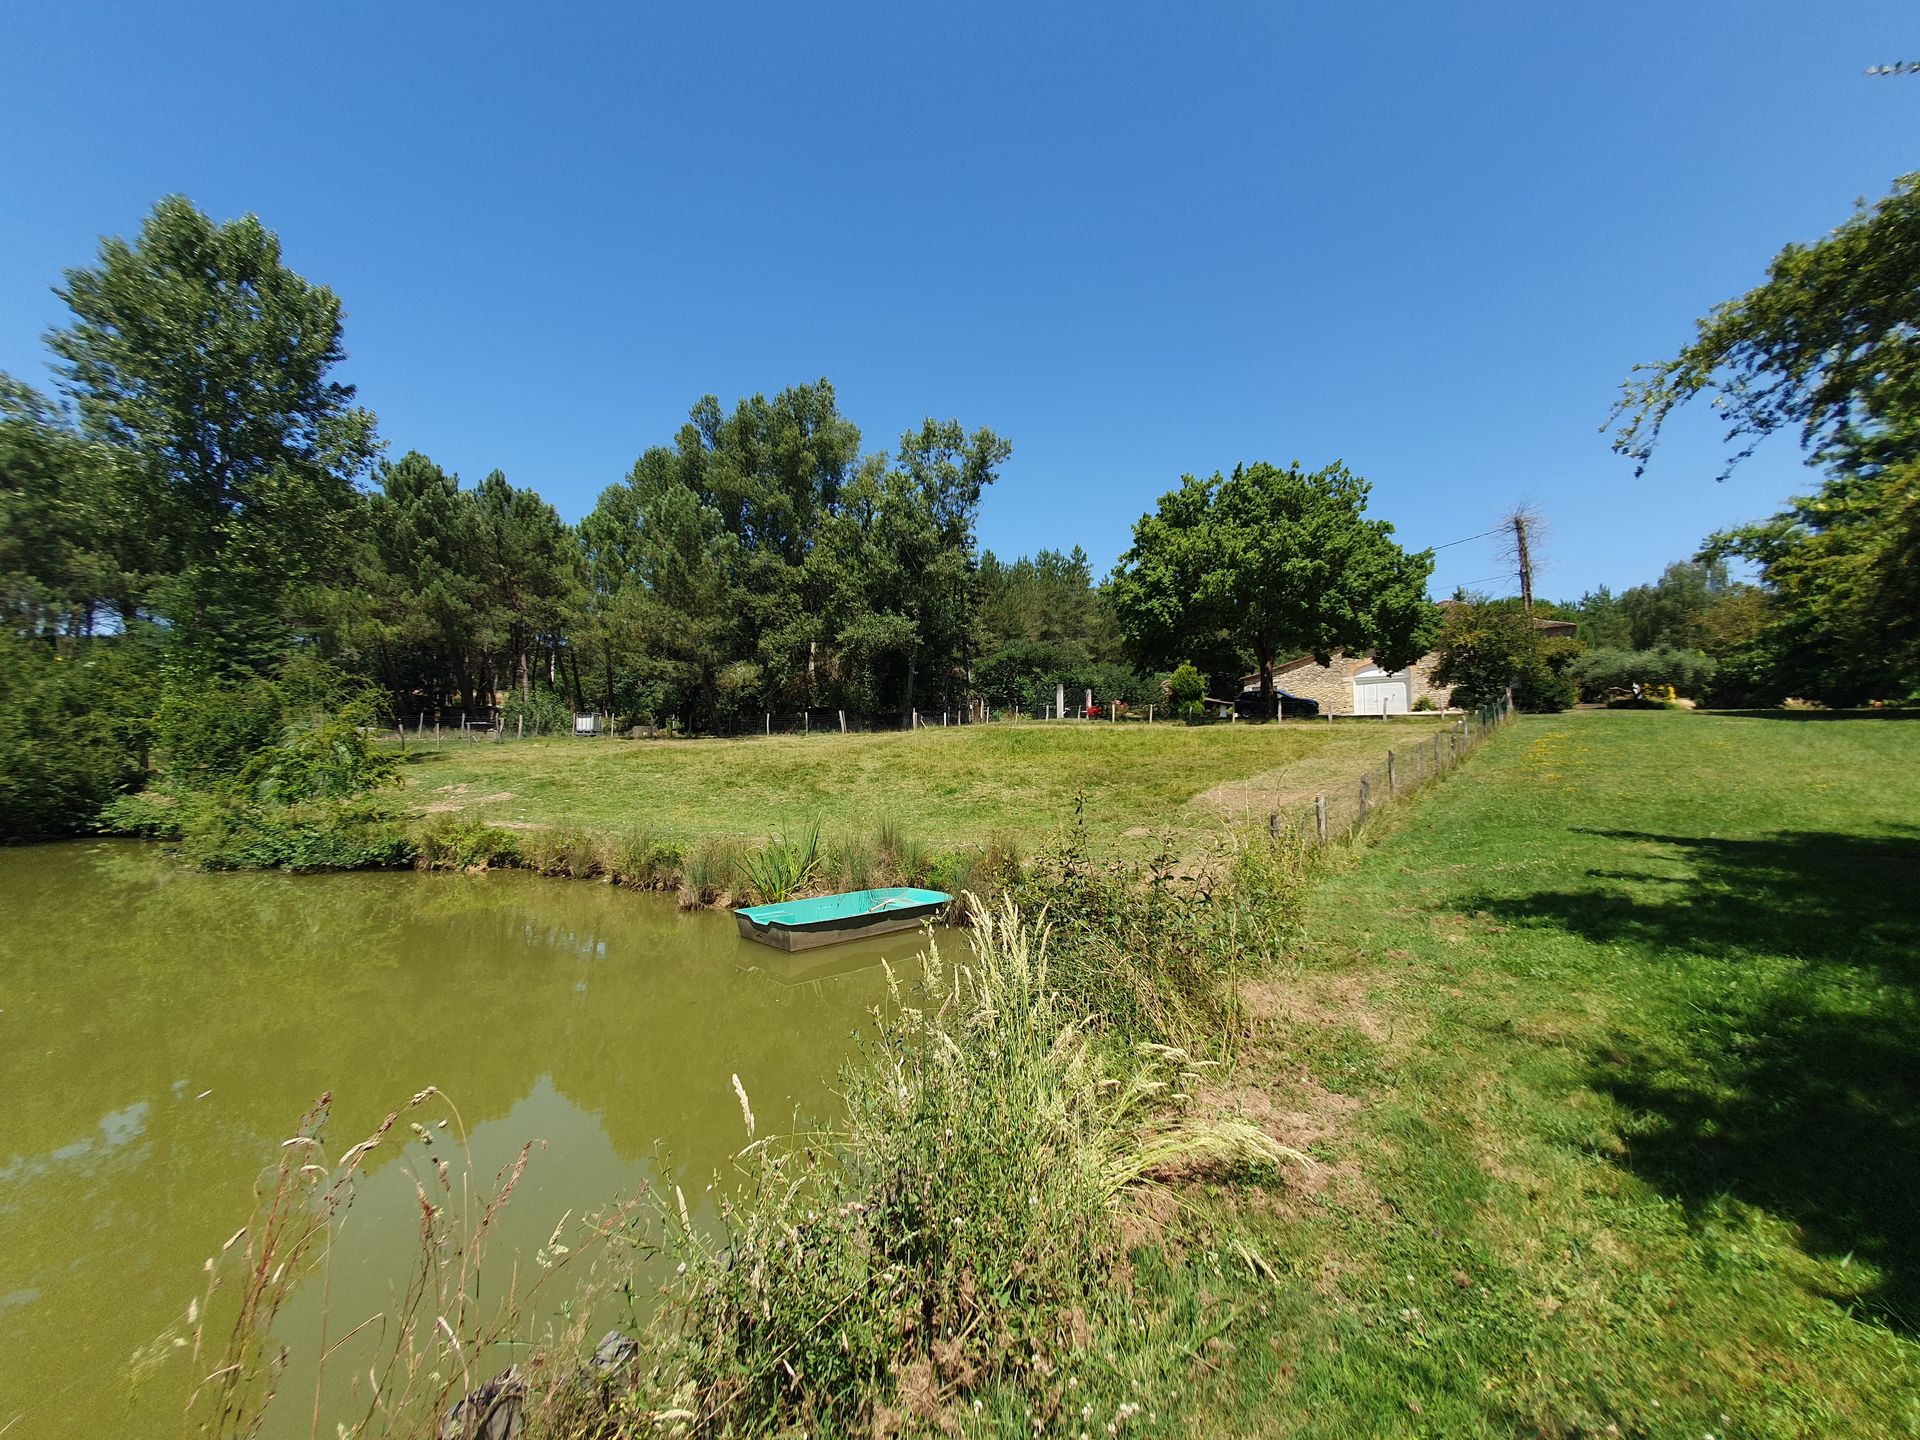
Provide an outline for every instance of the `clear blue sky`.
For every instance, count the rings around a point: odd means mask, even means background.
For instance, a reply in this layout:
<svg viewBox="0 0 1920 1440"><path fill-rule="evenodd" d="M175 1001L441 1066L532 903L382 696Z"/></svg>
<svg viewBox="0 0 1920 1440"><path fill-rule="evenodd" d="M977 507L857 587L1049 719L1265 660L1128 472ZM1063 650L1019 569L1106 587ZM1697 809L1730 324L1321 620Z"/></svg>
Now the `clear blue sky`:
<svg viewBox="0 0 1920 1440"><path fill-rule="evenodd" d="M396 454L417 447L472 481L496 465L576 518L706 391L726 399L827 375L873 448L929 413L995 428L1017 448L982 512L982 542L1003 554L1081 543L1103 571L1127 544L1132 521L1181 475L1254 459L1346 462L1374 483L1374 506L1416 547L1474 534L1523 497L1548 517L1543 594L1647 581L1711 530L1768 512L1810 480L1784 440L1718 486L1718 437L1703 408L1638 481L1597 432L1624 375L1684 343L1695 316L1755 282L1783 241L1815 238L1920 161L1920 77L1865 78L1866 65L1920 57L1920 15L1911 4L1798 3L1066 5L780 3L759 5L223 4L116 6L12 0L0 54L0 368L45 385L43 330L63 317L49 287L108 233L131 234L157 197L180 191L221 219L252 210L280 233L291 265L344 297L352 379ZM1491 540L1442 551L1434 592L1502 571Z"/></svg>

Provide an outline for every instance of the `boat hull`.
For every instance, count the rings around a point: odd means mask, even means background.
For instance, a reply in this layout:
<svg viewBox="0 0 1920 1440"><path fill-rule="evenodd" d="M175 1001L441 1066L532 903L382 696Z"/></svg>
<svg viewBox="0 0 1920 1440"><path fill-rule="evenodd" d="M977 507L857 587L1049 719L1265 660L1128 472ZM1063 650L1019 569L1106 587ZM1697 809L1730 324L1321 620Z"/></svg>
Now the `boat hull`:
<svg viewBox="0 0 1920 1440"><path fill-rule="evenodd" d="M741 937L785 951L798 952L914 929L943 915L953 898L940 892L901 889L897 891L866 891L805 901L735 910L737 929ZM852 901L862 897L855 909L841 903Z"/></svg>

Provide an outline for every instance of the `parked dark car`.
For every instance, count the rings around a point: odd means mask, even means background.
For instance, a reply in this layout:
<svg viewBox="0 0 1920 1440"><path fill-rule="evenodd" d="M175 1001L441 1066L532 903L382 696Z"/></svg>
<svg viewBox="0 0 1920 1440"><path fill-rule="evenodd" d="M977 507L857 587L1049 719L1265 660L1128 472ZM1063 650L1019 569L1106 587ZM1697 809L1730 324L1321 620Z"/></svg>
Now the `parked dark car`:
<svg viewBox="0 0 1920 1440"><path fill-rule="evenodd" d="M1274 694L1279 707L1280 719L1316 718L1321 711L1317 700L1298 696L1283 690L1276 690ZM1258 719L1267 718L1262 705L1262 696L1258 690L1242 692L1235 702L1236 712L1241 719Z"/></svg>

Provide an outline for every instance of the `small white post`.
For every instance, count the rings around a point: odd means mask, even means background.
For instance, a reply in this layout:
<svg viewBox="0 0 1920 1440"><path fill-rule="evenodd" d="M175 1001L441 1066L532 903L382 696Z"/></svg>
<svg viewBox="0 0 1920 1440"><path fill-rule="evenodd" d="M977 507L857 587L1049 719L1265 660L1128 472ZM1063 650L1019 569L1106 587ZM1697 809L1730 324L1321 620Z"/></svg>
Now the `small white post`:
<svg viewBox="0 0 1920 1440"><path fill-rule="evenodd" d="M846 723L844 709L837 711L839 731L842 735L846 735Z"/></svg>
<svg viewBox="0 0 1920 1440"><path fill-rule="evenodd" d="M1054 718L1064 718L1065 704L1065 697L1064 682L1057 683L1054 711Z"/></svg>
<svg viewBox="0 0 1920 1440"><path fill-rule="evenodd" d="M524 739L524 715L522 714L516 718L516 739Z"/></svg>
<svg viewBox="0 0 1920 1440"><path fill-rule="evenodd" d="M765 713L765 734L770 738L771 730L771 720L770 711Z"/></svg>
<svg viewBox="0 0 1920 1440"><path fill-rule="evenodd" d="M1151 701L1149 705L1148 723L1151 724L1153 722L1154 714L1154 705Z"/></svg>
<svg viewBox="0 0 1920 1440"><path fill-rule="evenodd" d="M810 715L808 711L803 710L803 736L810 734Z"/></svg>

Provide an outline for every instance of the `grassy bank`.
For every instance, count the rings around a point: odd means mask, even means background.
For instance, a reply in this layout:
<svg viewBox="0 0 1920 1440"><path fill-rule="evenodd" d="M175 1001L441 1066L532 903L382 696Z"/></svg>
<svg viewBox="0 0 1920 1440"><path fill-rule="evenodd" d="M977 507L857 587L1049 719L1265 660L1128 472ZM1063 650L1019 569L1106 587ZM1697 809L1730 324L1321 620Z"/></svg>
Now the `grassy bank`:
<svg viewBox="0 0 1920 1440"><path fill-rule="evenodd" d="M1282 970L1247 987L1254 1028L1232 1089L1323 1162L1315 1181L1281 1190L1191 1186L1171 1228L1171 1261L1140 1257L1162 1313L1206 1313L1215 1347L1192 1366L1184 1429L1200 1434L1383 1435L1905 1436L1920 1433L1920 1044L1920 828L1920 724L1897 720L1585 713L1526 719L1347 872L1320 885L1305 915L1306 942Z"/></svg>
<svg viewBox="0 0 1920 1440"><path fill-rule="evenodd" d="M1029 851L1061 831L1083 796L1089 844L1097 853L1147 857L1167 834L1185 851L1210 843L1226 827L1311 798L1316 788L1346 782L1390 747L1434 732L1440 722L1419 716L1393 721L1187 727L1066 722L963 727L894 734L688 741L544 740L407 744L406 801L420 815L442 814L507 826L568 826L602 834L638 827L684 848L708 834L754 840L819 824L827 831L870 833L887 821L937 852L1003 840Z"/></svg>

